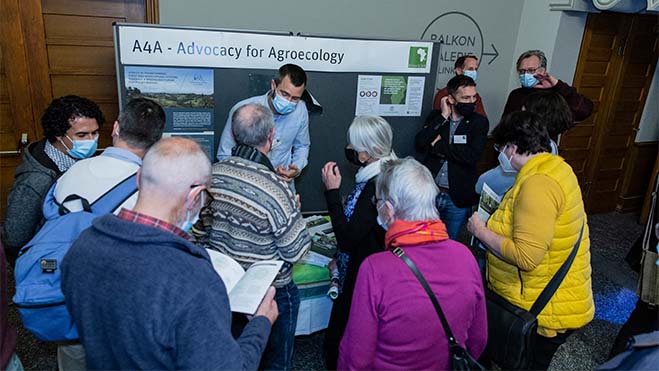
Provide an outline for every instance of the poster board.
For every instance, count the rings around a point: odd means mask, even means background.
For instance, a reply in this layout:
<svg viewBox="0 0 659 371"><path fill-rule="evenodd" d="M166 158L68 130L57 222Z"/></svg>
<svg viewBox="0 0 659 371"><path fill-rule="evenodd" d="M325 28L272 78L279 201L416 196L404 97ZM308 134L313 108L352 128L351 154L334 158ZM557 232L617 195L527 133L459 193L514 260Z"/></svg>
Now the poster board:
<svg viewBox="0 0 659 371"><path fill-rule="evenodd" d="M326 211L320 169L328 161L337 161L343 177L342 194L349 194L354 184L355 167L346 162L344 154L348 127L356 114L380 114L391 124L394 132L394 148L399 157L414 154L414 136L432 108L439 50L439 45L433 42L345 38L308 35L138 24L116 23L114 29L118 89L121 107L133 96L144 96L156 100L164 106L167 116L165 136L184 136L200 142L214 163L217 147L230 109L237 102L252 96L265 94L270 89L270 80L281 65L288 63L298 64L307 72L307 90L322 108L322 112L310 109L309 122L311 147L307 166L296 180L296 188L301 197L303 212Z"/></svg>

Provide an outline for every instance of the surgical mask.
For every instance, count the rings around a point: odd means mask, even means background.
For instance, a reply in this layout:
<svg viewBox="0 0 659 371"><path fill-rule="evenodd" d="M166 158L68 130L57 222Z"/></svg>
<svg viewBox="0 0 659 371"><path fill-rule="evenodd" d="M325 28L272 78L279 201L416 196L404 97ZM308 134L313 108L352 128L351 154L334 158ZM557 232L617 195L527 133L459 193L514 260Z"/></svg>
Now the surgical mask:
<svg viewBox="0 0 659 371"><path fill-rule="evenodd" d="M199 220L200 212L196 212L198 213L191 219L190 218L190 210L187 210L186 215L186 219L180 226L180 228L184 231L188 233L190 233L191 230L194 224Z"/></svg>
<svg viewBox="0 0 659 371"><path fill-rule="evenodd" d="M511 165L512 155L510 158L506 157L505 152L505 146L500 152L498 156L498 160L501 166L502 170L506 173L515 173L518 171Z"/></svg>
<svg viewBox="0 0 659 371"><path fill-rule="evenodd" d="M475 82L477 78L477 71L475 70L466 70L462 72L464 75L470 77Z"/></svg>
<svg viewBox="0 0 659 371"><path fill-rule="evenodd" d="M95 152L97 148L98 142L98 136L94 139L84 140L79 140L73 141L67 134L66 138L72 143L72 148L67 147L61 139L60 141L67 149L68 154L72 157L78 159L83 159L91 157Z"/></svg>
<svg viewBox="0 0 659 371"><path fill-rule="evenodd" d="M199 220L201 210L201 206L199 210L194 217L190 218L190 213L191 215L190 209L186 209L186 218L181 224L179 227L184 231L188 233L190 233L191 230L194 224ZM200 193L200 204L203 208L204 203L204 192Z"/></svg>
<svg viewBox="0 0 659 371"><path fill-rule="evenodd" d="M280 96L275 92L273 100L273 106L278 113L282 115L286 115L289 114L295 110L297 103L293 103Z"/></svg>
<svg viewBox="0 0 659 371"><path fill-rule="evenodd" d="M367 164L365 162L361 162L359 159L359 154L356 150L352 148L346 147L345 150L345 154L347 161L359 167L363 167Z"/></svg>
<svg viewBox="0 0 659 371"><path fill-rule="evenodd" d="M388 223L383 222L379 214L378 214L376 219L378 224L386 231L388 230Z"/></svg>
<svg viewBox="0 0 659 371"><path fill-rule="evenodd" d="M455 106L456 110L464 117L470 117L473 113L475 110L476 103L465 103L457 102Z"/></svg>
<svg viewBox="0 0 659 371"><path fill-rule="evenodd" d="M384 206L384 201L381 206L377 208L378 216L377 214L376 220L379 225L386 231L388 230L388 222L384 222L380 216L379 212L382 207Z"/></svg>
<svg viewBox="0 0 659 371"><path fill-rule="evenodd" d="M525 73L519 75L520 82L523 88L533 88L538 82L538 81L533 74L529 73Z"/></svg>

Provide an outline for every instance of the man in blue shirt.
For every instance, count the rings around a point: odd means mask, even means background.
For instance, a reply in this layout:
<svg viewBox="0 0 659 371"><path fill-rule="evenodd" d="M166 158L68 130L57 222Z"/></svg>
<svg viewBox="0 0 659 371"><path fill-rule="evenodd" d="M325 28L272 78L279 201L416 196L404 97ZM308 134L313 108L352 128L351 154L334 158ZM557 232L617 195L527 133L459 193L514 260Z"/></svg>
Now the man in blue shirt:
<svg viewBox="0 0 659 371"><path fill-rule="evenodd" d="M231 119L235 110L240 107L250 103L256 103L267 107L274 113L275 131L272 149L268 156L277 174L288 182L292 182L307 164L310 144L308 112L305 103L299 104L306 85L307 79L305 71L299 66L292 64L286 64L279 68L271 83L271 89L264 95L252 97L239 102L231 108L221 138L217 153L217 159L221 160L231 156L231 150L236 144L231 131Z"/></svg>

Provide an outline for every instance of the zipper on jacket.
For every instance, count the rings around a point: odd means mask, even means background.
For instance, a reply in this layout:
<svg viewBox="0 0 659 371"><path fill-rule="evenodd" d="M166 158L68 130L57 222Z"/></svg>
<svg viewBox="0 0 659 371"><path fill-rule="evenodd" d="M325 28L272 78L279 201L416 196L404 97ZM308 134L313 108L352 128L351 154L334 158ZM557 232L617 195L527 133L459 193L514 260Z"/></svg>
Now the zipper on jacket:
<svg viewBox="0 0 659 371"><path fill-rule="evenodd" d="M523 295L523 283L521 271L518 267L518 274L520 282L520 295Z"/></svg>

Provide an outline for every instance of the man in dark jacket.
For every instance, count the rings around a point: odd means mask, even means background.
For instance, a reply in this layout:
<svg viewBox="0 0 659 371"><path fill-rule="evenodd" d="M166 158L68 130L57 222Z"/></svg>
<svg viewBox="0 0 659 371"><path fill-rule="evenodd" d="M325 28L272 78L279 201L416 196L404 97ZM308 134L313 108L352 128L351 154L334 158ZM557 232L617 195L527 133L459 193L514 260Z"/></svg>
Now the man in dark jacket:
<svg viewBox="0 0 659 371"><path fill-rule="evenodd" d="M90 157L96 152L99 128L104 122L104 117L99 107L93 101L77 96L65 96L52 101L40 120L46 138L29 145L24 154L22 163L16 168L14 183L8 195L3 240L8 261L13 265L21 248L30 241L39 229L43 218L42 207L44 198L53 183L79 159Z"/></svg>
<svg viewBox="0 0 659 371"><path fill-rule="evenodd" d="M578 93L575 88L547 73L547 60L545 54L539 50L530 50L521 54L517 61L516 67L519 75L521 87L510 92L502 116L512 112L521 110L528 96L540 89L544 89L555 92L562 96L568 104L572 113L574 121L579 122L584 120L591 115L593 108L593 103L586 97Z"/></svg>
<svg viewBox="0 0 659 371"><path fill-rule="evenodd" d="M449 94L441 100L441 110L434 110L421 130L415 137L415 142L420 161L431 171L440 190L437 200L437 206L442 220L446 225L450 239L456 239L463 224L470 212L470 208L478 202L478 196L474 191L477 176L476 165L483 151L487 138L489 123L486 118L474 112L477 93L475 82L469 76L459 75L448 81L447 88Z"/></svg>
<svg viewBox="0 0 659 371"><path fill-rule="evenodd" d="M96 219L71 247L62 264L62 289L65 295L67 307L74 320L86 352L87 369L209 369L256 370L272 326L278 315L277 304L273 301L275 290L271 288L239 338L234 340L231 333L231 314L226 288L213 266L206 250L190 242L186 231L197 218L204 201L204 191L210 180L211 166L205 154L196 143L184 138L168 138L160 141L147 152L138 178L139 196L134 210L122 209L118 216L110 214Z"/></svg>

